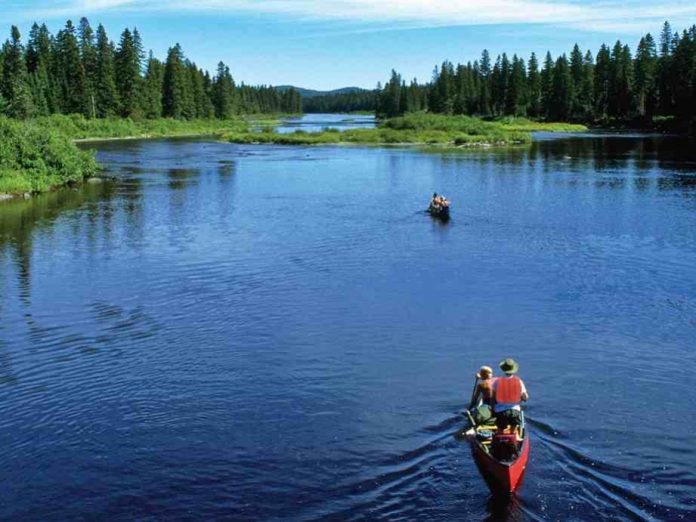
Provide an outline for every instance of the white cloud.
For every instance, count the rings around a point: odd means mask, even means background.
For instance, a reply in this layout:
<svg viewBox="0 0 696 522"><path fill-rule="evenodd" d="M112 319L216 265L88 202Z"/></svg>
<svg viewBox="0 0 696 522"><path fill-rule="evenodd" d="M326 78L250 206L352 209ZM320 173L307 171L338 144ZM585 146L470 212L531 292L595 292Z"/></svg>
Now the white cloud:
<svg viewBox="0 0 696 522"><path fill-rule="evenodd" d="M696 2L677 0L661 5L635 0L620 2L569 0L562 1L540 0L65 0L53 3L52 7L43 12L46 16L77 16L108 11L185 11L269 14L282 15L300 20L328 20L378 24L388 24L400 27L422 27L439 26L526 23L565 25L588 30L610 31L618 29L640 31L646 28L656 30L655 24L667 19L676 22L692 23L696 18Z"/></svg>

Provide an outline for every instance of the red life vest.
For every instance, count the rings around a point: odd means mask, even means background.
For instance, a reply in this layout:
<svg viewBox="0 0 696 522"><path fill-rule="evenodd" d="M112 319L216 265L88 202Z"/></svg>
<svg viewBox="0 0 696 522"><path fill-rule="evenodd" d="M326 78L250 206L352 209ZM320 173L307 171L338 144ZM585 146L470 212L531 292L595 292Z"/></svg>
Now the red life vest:
<svg viewBox="0 0 696 522"><path fill-rule="evenodd" d="M510 377L502 377L495 380L494 387L494 399L496 404L520 404L522 393L522 387L521 380L516 376L512 376Z"/></svg>

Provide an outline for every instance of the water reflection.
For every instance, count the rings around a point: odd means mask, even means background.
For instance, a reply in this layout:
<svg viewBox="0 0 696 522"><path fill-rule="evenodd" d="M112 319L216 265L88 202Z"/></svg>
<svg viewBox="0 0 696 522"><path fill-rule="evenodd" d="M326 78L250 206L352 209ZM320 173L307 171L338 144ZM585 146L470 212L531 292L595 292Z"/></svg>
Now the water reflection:
<svg viewBox="0 0 696 522"><path fill-rule="evenodd" d="M522 508L521 503L518 497L514 496L510 497L489 497L487 504L488 515L484 518L488 522L515 522L525 520L527 518Z"/></svg>
<svg viewBox="0 0 696 522"><path fill-rule="evenodd" d="M374 128L376 124L375 115L325 114L306 114L300 117L285 119L280 125L276 127L275 131L279 133L291 133L296 131L313 132L318 132L327 129L331 129L340 131L352 129L369 128Z"/></svg>

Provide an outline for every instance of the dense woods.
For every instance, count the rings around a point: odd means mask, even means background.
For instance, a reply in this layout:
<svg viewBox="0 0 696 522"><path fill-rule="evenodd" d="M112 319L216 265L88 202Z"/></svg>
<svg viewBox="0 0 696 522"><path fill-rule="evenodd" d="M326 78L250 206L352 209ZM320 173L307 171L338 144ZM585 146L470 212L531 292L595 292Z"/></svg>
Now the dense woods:
<svg viewBox="0 0 696 522"><path fill-rule="evenodd" d="M54 37L44 25L33 24L25 45L16 26L12 26L10 37L0 49L0 113L19 119L56 114L81 114L89 118L128 117L135 119L169 117L178 119L215 118L223 119L242 114L263 113L298 113L302 111L300 94L292 88L282 92L267 86L254 87L236 84L227 66L221 61L212 76L186 57L179 43L170 48L164 61L145 53L138 29L125 29L117 42L111 41L102 24L94 31L87 19L83 17L76 28L70 20Z"/></svg>
<svg viewBox="0 0 696 522"><path fill-rule="evenodd" d="M350 92L317 96L307 97L302 100L303 111L309 113L335 113L365 111L374 112L377 108L377 104L379 91L375 90L357 90Z"/></svg>
<svg viewBox="0 0 696 522"><path fill-rule="evenodd" d="M629 47L618 40L612 47L602 45L595 56L575 45L571 52L555 58L548 52L542 59L533 54L526 61L516 55L501 54L493 61L486 49L477 61L455 65L447 61L435 68L431 83L421 85L414 80L408 85L397 72L393 71L390 79L380 91L377 110L378 116L389 117L422 110L443 114L475 115L486 117L509 116L525 116L546 120L606 123L617 122L632 122L648 124L659 118L672 119L683 128L689 127L693 131L696 126L696 25L680 33L672 31L669 23L665 22L658 42L649 34L641 38L634 56Z"/></svg>
<svg viewBox="0 0 696 522"><path fill-rule="evenodd" d="M684 127L696 128L696 25L678 34L666 21L657 42L649 33L640 39L634 54L623 42L601 46L596 55L575 45L569 55L521 58L503 53L494 60L485 49L477 61L455 65L447 60L435 69L430 83L419 84L415 79L407 83L395 70L384 87L302 99L294 88L236 85L228 66L221 61L212 75L187 58L179 43L170 48L164 61L145 53L138 29L124 29L117 41L110 40L102 24L95 31L84 17L76 28L70 20L55 36L43 25L33 24L25 44L17 27L11 27L10 36L0 50L0 113L19 119L58 114L81 114L88 118L128 117L134 119L228 119L241 114L374 111L381 117L394 117L408 112L425 111L439 114L472 115L484 117L521 116L544 120L607 123L635 123L648 125L656 121L672 121Z"/></svg>

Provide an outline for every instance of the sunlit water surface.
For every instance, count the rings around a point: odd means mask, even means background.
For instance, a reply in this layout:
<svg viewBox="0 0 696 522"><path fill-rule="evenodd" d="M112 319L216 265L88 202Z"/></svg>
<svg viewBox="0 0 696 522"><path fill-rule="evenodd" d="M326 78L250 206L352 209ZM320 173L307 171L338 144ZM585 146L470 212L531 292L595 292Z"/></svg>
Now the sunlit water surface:
<svg viewBox="0 0 696 522"><path fill-rule="evenodd" d="M530 149L433 153L410 149L243 146L202 141L127 141L92 145L112 181L0 205L0 519L56 520L87 518L132 520L153 519L313 520L317 519L490 520L693 520L696 516L696 390L696 164L694 144L673 138L582 137L537 141ZM517 358L530 393L532 454L524 488L512 503L491 499L465 444L454 439L477 366L510 356ZM433 190L446 194L453 203L452 220L445 226L421 212Z"/></svg>
<svg viewBox="0 0 696 522"><path fill-rule="evenodd" d="M284 119L279 126L276 127L276 132L284 134L298 131L311 132L317 132L325 130L333 130L342 131L352 129L361 129L374 128L376 124L374 115L358 114L306 114L300 117Z"/></svg>

